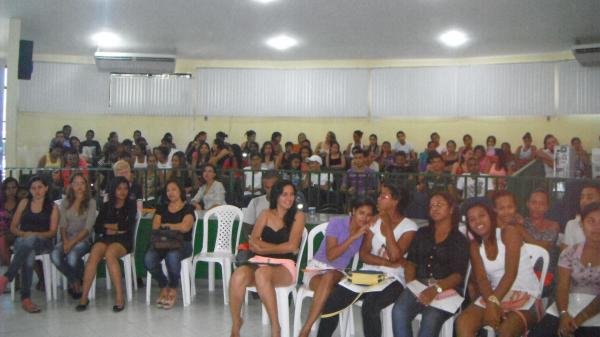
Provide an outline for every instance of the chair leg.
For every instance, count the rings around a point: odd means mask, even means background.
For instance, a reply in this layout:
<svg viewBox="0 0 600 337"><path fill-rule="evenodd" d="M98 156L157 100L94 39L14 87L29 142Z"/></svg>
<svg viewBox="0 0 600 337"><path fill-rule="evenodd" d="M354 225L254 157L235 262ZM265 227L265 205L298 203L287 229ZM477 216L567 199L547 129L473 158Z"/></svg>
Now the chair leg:
<svg viewBox="0 0 600 337"><path fill-rule="evenodd" d="M147 272L146 281L146 304L149 305L150 305L151 293L151 276L150 272Z"/></svg>
<svg viewBox="0 0 600 337"><path fill-rule="evenodd" d="M281 331L281 337L290 337L289 309L289 292L285 291L279 291L278 292L276 288L277 304L278 315Z"/></svg>
<svg viewBox="0 0 600 337"><path fill-rule="evenodd" d="M231 261L227 260L226 259L222 265L222 279L223 289L224 305L228 305L229 298L228 289L229 281L231 277Z"/></svg>
<svg viewBox="0 0 600 337"><path fill-rule="evenodd" d="M106 288L107 290L111 290L112 286L111 284L110 275L108 271L108 268L105 261L105 278Z"/></svg>
<svg viewBox="0 0 600 337"><path fill-rule="evenodd" d="M210 292L213 292L215 289L215 263L213 262L208 262L208 279L209 285L208 287Z"/></svg>
<svg viewBox="0 0 600 337"><path fill-rule="evenodd" d="M47 302L51 302L53 297L53 291L52 286L53 288L52 279L53 281L52 270L52 264L50 260L50 258L48 254L46 254L42 256L42 262L44 278L46 293L46 298Z"/></svg>
<svg viewBox="0 0 600 337"><path fill-rule="evenodd" d="M54 264L53 263L51 267L52 283L52 296L56 301L58 298L58 289L59 277L59 272Z"/></svg>
<svg viewBox="0 0 600 337"><path fill-rule="evenodd" d="M294 308L294 312L293 329L292 335L293 337L297 337L298 336L301 329L302 322L301 321L301 313L303 300L305 297L305 293L303 288L301 288L298 292L297 297Z"/></svg>
<svg viewBox="0 0 600 337"><path fill-rule="evenodd" d="M382 324L382 333L383 337L393 337L392 314L393 303L382 310L381 312L382 318L381 316Z"/></svg>
<svg viewBox="0 0 600 337"><path fill-rule="evenodd" d="M191 302L190 290L189 267L189 263L187 262L183 262L181 268L180 277L182 290L183 302L184 307L189 306Z"/></svg>
<svg viewBox="0 0 600 337"><path fill-rule="evenodd" d="M445 321L440 332L440 337L452 337L453 335L453 329L455 318L455 316L452 316Z"/></svg>
<svg viewBox="0 0 600 337"><path fill-rule="evenodd" d="M125 282L127 298L128 302L132 302L132 281L131 262L130 255L126 255L123 260L124 260L124 266Z"/></svg>
<svg viewBox="0 0 600 337"><path fill-rule="evenodd" d="M189 277L188 275L190 282L190 291L191 297L195 297L196 295L195 275L196 268L196 264L192 262L190 262L190 266L191 268L189 271Z"/></svg>
<svg viewBox="0 0 600 337"><path fill-rule="evenodd" d="M349 332L351 335L355 335L355 325L354 320L353 307L350 307L349 312L349 317L351 318L349 321Z"/></svg>
<svg viewBox="0 0 600 337"><path fill-rule="evenodd" d="M131 262L131 270L133 282L133 288L136 292L138 290L137 277L137 272L136 268L134 252L132 252L130 256Z"/></svg>

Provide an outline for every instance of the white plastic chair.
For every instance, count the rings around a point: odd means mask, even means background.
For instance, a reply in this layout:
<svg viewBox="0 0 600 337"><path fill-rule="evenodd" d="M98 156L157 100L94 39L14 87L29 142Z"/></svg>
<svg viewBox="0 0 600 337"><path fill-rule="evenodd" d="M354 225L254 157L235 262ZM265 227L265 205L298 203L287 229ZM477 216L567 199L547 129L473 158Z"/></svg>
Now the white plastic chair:
<svg viewBox="0 0 600 337"><path fill-rule="evenodd" d="M544 287L544 283L549 265L549 254L547 250L539 246L531 244L525 243L522 248L527 250L534 265L540 258L543 262L541 273L539 281L539 290L541 295ZM494 330L489 326L485 326L484 328L486 331L488 337L492 337L496 335Z"/></svg>
<svg viewBox="0 0 600 337"><path fill-rule="evenodd" d="M41 254L35 256L35 260L42 262L43 271L46 297L47 302L52 301L53 295L52 287L53 289L52 280L53 280L52 273L52 269L53 265L50 258L50 254ZM15 298L15 282L14 279L10 284L11 294L11 298L14 302ZM11 256L11 261L12 261L14 256Z"/></svg>
<svg viewBox="0 0 600 337"><path fill-rule="evenodd" d="M186 258L181 260L180 281L182 290L182 294L183 302L184 307L191 305L191 284L194 279L194 275L191 275L193 254L194 250L194 246L196 232L197 222L197 211L196 213L196 218L193 225L191 232L192 232L192 255ZM151 273L147 270L146 281L146 304L150 306L151 292L151 281L152 277ZM167 273L167 270L165 260L161 261L162 268L164 273Z"/></svg>
<svg viewBox="0 0 600 337"><path fill-rule="evenodd" d="M125 277L125 285L127 298L128 302L132 302L132 296L134 287L137 291L137 274L135 270L135 254L138 230L141 219L141 214L138 212L136 216L136 223L134 232L134 236L132 250L131 252L121 257L121 259L123 262L123 273ZM111 289L111 284L110 275L108 271L108 267L105 265L105 273L106 289L109 290ZM95 277L91 287L89 296L88 296L90 300L95 299L96 277Z"/></svg>
<svg viewBox="0 0 600 337"><path fill-rule="evenodd" d="M282 337L290 337L289 305L289 295L292 294L294 302L296 302L297 292L296 287L297 279L289 286L277 287L275 288L278 313L278 317L280 325ZM297 256L296 265L296 274L299 275L301 262L308 236L308 231L304 227L299 252ZM264 305L261 305L262 309L262 325L269 325L269 318ZM246 305L247 303L248 292L253 292L257 293L256 287L246 287Z"/></svg>
<svg viewBox="0 0 600 337"><path fill-rule="evenodd" d="M293 327L293 335L294 337L298 336L302 326L301 315L303 300L309 297L314 297L314 291L313 291L303 283L299 287L296 299L295 305ZM307 242L307 261L310 261L313 257L315 250L314 246L315 242L314 242L317 235L323 235L323 240L321 245L325 244L325 233L328 225L328 221L315 227L309 232ZM356 269L358 262L358 252L354 257L352 264L352 269ZM340 323L340 327L343 337L345 326ZM311 330L315 330L318 325L318 320L313 326ZM354 334L353 329L353 324L350 325L351 334Z"/></svg>
<svg viewBox="0 0 600 337"><path fill-rule="evenodd" d="M208 262L208 268L209 291L214 291L215 275L215 263L221 264L223 289L224 304L228 306L228 286L232 271L232 265L238 250L238 246L243 220L243 213L239 208L229 205L221 205L205 212L203 219L203 233L202 250L200 253L193 256L192 263L191 273L195 275L196 266L198 262ZM208 246L209 228L209 218L214 215L218 220L216 241L214 250L210 251ZM238 219L238 226L235 238L235 242L232 242L232 237L235 219ZM192 277L191 290L192 297L196 295L195 281Z"/></svg>

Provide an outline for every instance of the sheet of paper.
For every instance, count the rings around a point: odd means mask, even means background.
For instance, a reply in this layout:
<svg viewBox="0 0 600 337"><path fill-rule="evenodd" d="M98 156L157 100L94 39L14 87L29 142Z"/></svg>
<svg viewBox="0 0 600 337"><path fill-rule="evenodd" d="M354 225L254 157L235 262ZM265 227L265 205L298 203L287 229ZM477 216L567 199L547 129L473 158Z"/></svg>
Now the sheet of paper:
<svg viewBox="0 0 600 337"><path fill-rule="evenodd" d="M430 304L432 307L454 314L458 309L464 300L462 296L457 294L440 299L434 299ZM426 289L427 289L427 286L417 280L413 280L406 285L406 288L412 292L416 296Z"/></svg>
<svg viewBox="0 0 600 337"><path fill-rule="evenodd" d="M569 304L568 311L573 318L582 311L590 302L594 300L595 296L588 294L569 294ZM600 327L600 314L598 314L584 322L581 326L588 327ZM546 313L556 317L560 316L559 315L555 301L546 311Z"/></svg>

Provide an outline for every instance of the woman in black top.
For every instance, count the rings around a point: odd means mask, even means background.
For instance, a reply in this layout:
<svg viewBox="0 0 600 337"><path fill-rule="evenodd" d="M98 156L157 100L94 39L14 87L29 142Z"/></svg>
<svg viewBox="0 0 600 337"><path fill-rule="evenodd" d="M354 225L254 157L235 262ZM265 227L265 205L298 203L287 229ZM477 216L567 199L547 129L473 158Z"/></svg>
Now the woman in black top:
<svg viewBox="0 0 600 337"><path fill-rule="evenodd" d="M160 308L167 309L171 309L175 302L177 295L177 289L180 279L181 261L192 254L192 230L195 220L194 207L185 203L185 192L177 181L171 179L166 186L166 194L168 203L159 207L153 219L152 230L157 231L160 229L165 229L178 231L184 233L182 245L181 249L165 250L157 250L151 246L145 255L145 267L157 281L161 290L157 303ZM168 279L163 272L161 262L164 259L168 273Z"/></svg>
<svg viewBox="0 0 600 337"><path fill-rule="evenodd" d="M124 303L121 270L119 259L132 251L137 212L136 201L128 198L129 190L129 181L124 177L115 177L109 189L109 200L103 204L97 217L95 225L96 239L91 249L84 273L82 296L76 310L85 311L89 302L88 294L95 276L98 264L105 258L107 266L115 291L115 304L112 311L118 312L124 310Z"/></svg>
<svg viewBox="0 0 600 337"><path fill-rule="evenodd" d="M232 324L231 337L239 337L241 326L243 322L240 316L242 303L247 286L255 286L268 314L271 324L272 336L277 337L281 335L281 330L279 326L277 304L275 294L275 287L294 285L297 278L295 266L295 256L298 252L305 223L304 214L297 211L297 207L295 202L296 192L294 185L289 181L281 180L272 187L269 208L261 213L256 222L249 240L250 249L259 256L278 260L276 265L264 265L259 267L255 264L240 266L232 275L229 288L230 300L230 310L232 318Z"/></svg>
<svg viewBox="0 0 600 337"><path fill-rule="evenodd" d="M7 283L13 280L21 268L21 297L23 309L30 313L41 312L40 308L31 302L30 295L34 262L36 255L50 252L52 248L52 239L56 234L59 216L57 207L48 196L48 184L39 176L33 176L29 183L29 193L28 197L20 201L11 222L10 230L16 237L13 258L6 273L0 277L0 296L4 291Z"/></svg>
<svg viewBox="0 0 600 337"><path fill-rule="evenodd" d="M404 267L406 281L408 285L412 281L419 282L427 287L417 295L407 286L409 291L404 291L396 301L393 310L393 328L395 337L413 337L412 320L420 313L422 318L418 337L438 336L443 323L454 314L428 305L438 296L443 297L455 295L460 290L467 270L469 257L468 242L466 238L458 229L460 215L457 205L449 194L442 192L437 192L431 197L429 207L430 225L419 229L408 250L407 263Z"/></svg>

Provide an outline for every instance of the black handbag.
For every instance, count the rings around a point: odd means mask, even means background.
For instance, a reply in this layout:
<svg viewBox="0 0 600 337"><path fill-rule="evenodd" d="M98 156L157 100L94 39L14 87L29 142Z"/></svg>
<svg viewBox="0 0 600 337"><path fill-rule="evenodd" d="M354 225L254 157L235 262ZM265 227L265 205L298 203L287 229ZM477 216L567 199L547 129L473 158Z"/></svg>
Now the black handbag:
<svg viewBox="0 0 600 337"><path fill-rule="evenodd" d="M180 231L167 229L160 229L151 232L151 247L156 250L177 250L182 248L183 244L183 235Z"/></svg>

